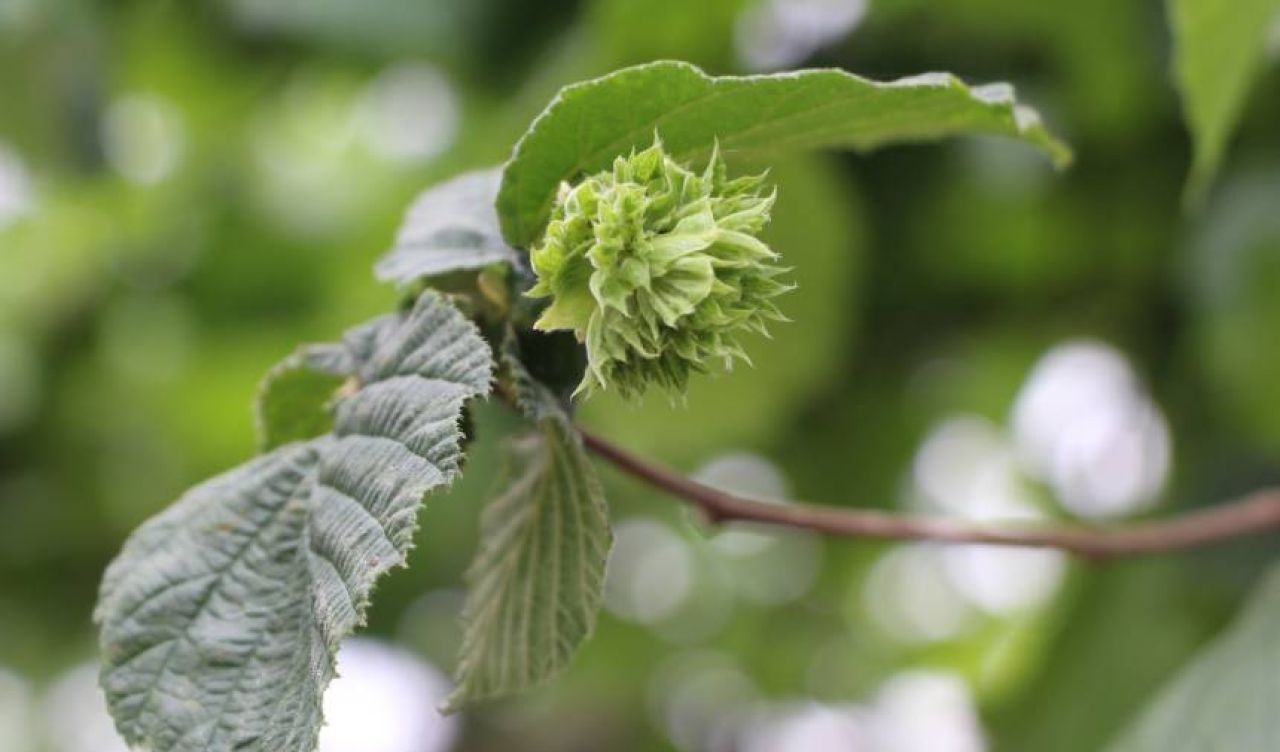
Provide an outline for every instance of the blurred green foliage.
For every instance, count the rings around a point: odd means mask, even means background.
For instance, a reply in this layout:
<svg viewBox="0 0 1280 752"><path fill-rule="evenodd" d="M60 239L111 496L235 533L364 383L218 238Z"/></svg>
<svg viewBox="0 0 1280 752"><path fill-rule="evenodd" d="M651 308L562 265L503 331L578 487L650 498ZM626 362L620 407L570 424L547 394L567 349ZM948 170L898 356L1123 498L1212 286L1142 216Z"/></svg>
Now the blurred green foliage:
<svg viewBox="0 0 1280 752"><path fill-rule="evenodd" d="M0 0L0 664L40 686L92 655L89 616L100 571L130 529L195 483L253 452L252 398L260 375L302 341L325 339L394 305L398 295L369 274L417 191L463 169L495 165L559 85L654 57L678 57L726 74L760 65L833 65L878 79L944 69L976 82L1010 80L1075 147L1077 165L1060 176L1018 145L974 140L855 156L794 157L772 164L780 192L769 242L793 265L800 288L782 303L793 322L746 347L758 367L698 381L685 405L592 400L582 418L599 431L691 472L723 453L748 450L770 459L797 498L840 504L914 508L923 445L945 419L975 415L1001 437L1016 433L1016 404L1038 361L1062 342L1092 337L1124 354L1172 435L1172 463L1151 515L1212 503L1280 478L1280 332L1279 100L1250 97L1219 183L1196 214L1183 214L1178 200L1192 154L1168 70L1170 45L1160 2L853 2L566 0L379 0L367 3L234 0L196 5L156 0ZM752 565L666 500L605 470L614 520L658 522L674 542L656 572L687 577L689 596L651 624L613 608L566 676L540 695L465 715L458 750L688 749L660 702L689 665L721 679L716 696L866 704L903 670L947 671L970 686L992 750L1098 749L1231 613L1276 546L1272 539L1163 560L1101 567L1072 565L1046 602L1011 615L971 608L966 627L935 639L904 639L875 609L895 546L845 541L786 543L784 557ZM398 641L447 671L457 646L455 590L475 545L478 513L501 463L497 441L478 442L461 484L433 504L412 563L381 587L369 632ZM1071 516L1054 483L1019 460L1018 479L1043 516ZM774 567L797 577L808 566L813 580L797 594L758 597ZM512 431L514 420L494 406L478 412L475 430L492 438ZM1271 65L1256 89L1275 92L1280 76Z"/></svg>

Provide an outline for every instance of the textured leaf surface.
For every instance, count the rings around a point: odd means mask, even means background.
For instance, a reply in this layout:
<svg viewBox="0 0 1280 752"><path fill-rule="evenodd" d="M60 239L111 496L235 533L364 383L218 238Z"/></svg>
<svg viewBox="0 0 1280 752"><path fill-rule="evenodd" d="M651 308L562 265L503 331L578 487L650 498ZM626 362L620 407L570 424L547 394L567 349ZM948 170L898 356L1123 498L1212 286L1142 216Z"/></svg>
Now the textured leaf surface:
<svg viewBox="0 0 1280 752"><path fill-rule="evenodd" d="M651 143L657 131L672 156L687 161L706 155L716 139L727 156L794 149L834 147L864 150L891 143L934 140L954 135L983 134L1017 137L1044 150L1060 165L1070 161L1070 151L1046 131L1033 111L1016 103L1011 86L1003 84L969 87L949 74L928 74L885 83L874 82L837 70L809 70L783 74L737 77L710 77L688 63L665 61L633 67L563 89L520 141L504 171L497 204L505 237L513 245L526 248L537 238L560 182L607 167L615 157Z"/></svg>
<svg viewBox="0 0 1280 752"><path fill-rule="evenodd" d="M526 375L518 362L509 357L504 359L512 374L518 405L539 424L536 432L512 443L511 472L507 490L487 507L483 517L480 547L468 574L470 589L464 615L466 627L455 692L447 704L450 711L476 701L522 691L548 680L568 664L580 643L592 633L601 601L605 566L612 539L600 483L570 422L551 393Z"/></svg>
<svg viewBox="0 0 1280 752"><path fill-rule="evenodd" d="M1217 169L1251 86L1263 62L1269 30L1280 13L1280 0L1167 0L1167 8L1174 39L1174 76L1182 97L1184 114L1194 138L1193 164L1187 187L1189 198L1196 199L1203 193Z"/></svg>
<svg viewBox="0 0 1280 752"><path fill-rule="evenodd" d="M332 429L333 419L328 408L343 380L341 376L312 368L302 356L294 355L279 363L268 372L259 387L255 414L261 450L269 450L290 442L307 440L327 433Z"/></svg>
<svg viewBox="0 0 1280 752"><path fill-rule="evenodd" d="M1253 596L1239 619L1168 686L1111 752L1226 752L1280 749L1280 567L1275 567Z"/></svg>
<svg viewBox="0 0 1280 752"><path fill-rule="evenodd" d="M439 295L429 290L395 328L373 330L380 335L370 357L357 363L358 392L337 404L332 445L321 457L312 504L310 557L316 582L315 602L330 647L361 622L374 581L383 572L405 561L416 527L417 512L426 493L451 482L459 473L462 456L459 423L466 400L489 392L493 355L473 325Z"/></svg>
<svg viewBox="0 0 1280 752"><path fill-rule="evenodd" d="M135 533L105 575L96 617L101 625L102 679L111 712L127 741L151 752L306 752L313 749L320 725L321 696L333 673L333 655L341 639L360 624L376 577L406 559L423 495L450 482L458 474L461 437L458 424L465 401L488 392L492 358L488 347L471 324L439 295L429 292L404 316L379 320L353 331L342 345L315 348L308 356L360 381L360 389L337 403L332 434L307 442L287 445L194 489Z"/></svg>
<svg viewBox="0 0 1280 752"><path fill-rule="evenodd" d="M358 376L362 366L373 359L380 347L398 332L403 316L395 314L387 314L345 331L341 342L314 344L302 348L299 357L312 369L344 379Z"/></svg>
<svg viewBox="0 0 1280 752"><path fill-rule="evenodd" d="M319 725L319 692L293 681L300 666L314 658L305 549L308 493L319 457L318 446L292 444L200 485L135 533L105 575L96 618L102 623L103 685L120 733L130 742L149 750L307 749L304 737L280 744L307 724ZM287 705L294 715L276 722L277 711ZM326 661L316 667L332 673ZM327 682L328 672L313 681Z"/></svg>
<svg viewBox="0 0 1280 752"><path fill-rule="evenodd" d="M378 279L404 284L454 271L480 268L494 263L514 261L516 252L503 240L494 205L501 175L498 169L467 173L424 191L411 206L392 248L374 267Z"/></svg>

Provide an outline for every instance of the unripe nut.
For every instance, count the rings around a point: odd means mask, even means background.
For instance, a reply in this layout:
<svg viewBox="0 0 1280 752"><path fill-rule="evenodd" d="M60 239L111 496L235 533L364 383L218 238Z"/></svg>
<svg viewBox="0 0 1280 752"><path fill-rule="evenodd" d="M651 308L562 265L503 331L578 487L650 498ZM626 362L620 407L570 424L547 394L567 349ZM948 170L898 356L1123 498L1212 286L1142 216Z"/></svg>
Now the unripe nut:
<svg viewBox="0 0 1280 752"><path fill-rule="evenodd" d="M676 396L684 393L691 373L707 371L707 361L721 361L728 369L736 358L750 362L735 337L744 330L767 334L766 323L784 319L771 299L793 287L778 278L788 270L778 265L778 255L757 237L767 224L776 193L764 188L765 174L729 179L717 146L704 170L698 174L667 155L659 139L649 148L615 160L612 169L587 177L575 185L561 184L543 239L531 250L531 263L538 280L527 296L552 299L534 326L542 330L572 330L587 348L588 366L577 392L586 394L612 387L629 399L653 384Z"/></svg>

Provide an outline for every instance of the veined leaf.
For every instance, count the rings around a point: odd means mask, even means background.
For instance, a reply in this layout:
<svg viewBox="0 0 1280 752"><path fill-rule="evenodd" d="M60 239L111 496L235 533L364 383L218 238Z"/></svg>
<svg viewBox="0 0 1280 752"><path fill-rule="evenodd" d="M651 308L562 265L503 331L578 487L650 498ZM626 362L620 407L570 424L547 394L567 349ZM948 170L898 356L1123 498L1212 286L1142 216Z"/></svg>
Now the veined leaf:
<svg viewBox="0 0 1280 752"><path fill-rule="evenodd" d="M459 473L462 458L460 422L466 401L489 392L492 373L493 354L472 324L438 294L429 290L393 329L376 329L381 337L369 358L357 364L358 391L337 404L332 444L321 457L312 504L310 553L316 584L316 605L331 648L336 649L338 640L361 623L373 583L380 574L405 561L415 530L418 510L426 493L452 482Z"/></svg>
<svg viewBox="0 0 1280 752"><path fill-rule="evenodd" d="M1240 618L1213 644L1199 655L1159 696L1111 752L1223 752L1276 749L1280 738L1280 567L1274 568L1251 598Z"/></svg>
<svg viewBox="0 0 1280 752"><path fill-rule="evenodd" d="M472 324L435 292L427 292L409 313L352 330L344 345L318 348L310 353L342 375L348 368L361 387L336 404L333 435L282 447L197 488L135 532L106 573L95 618L101 624L102 682L119 730L130 743L154 752L310 752L319 732L322 693L333 674L333 656L341 639L360 624L376 577L406 559L424 494L448 484L458 475L461 454L458 424L466 400L488 393L493 357Z"/></svg>
<svg viewBox="0 0 1280 752"><path fill-rule="evenodd" d="M446 707L452 711L470 703L522 691L550 679L568 664L580 643L593 631L601 599L606 561L612 540L601 487L574 429L551 392L529 377L509 351L504 360L515 386L517 404L538 423L537 431L512 443L512 471L507 490L484 510L480 547L468 574L470 589L464 614L465 634L457 676L457 688Z"/></svg>
<svg viewBox="0 0 1280 752"><path fill-rule="evenodd" d="M1006 84L969 87L950 74L932 73L880 84L839 70L809 70L773 75L710 77L691 64L665 61L628 68L562 89L519 142L503 173L497 204L505 238L514 246L527 247L537 239L560 182L608 167L615 157L652 143L656 131L672 157L691 161L708 154L715 140L727 156L797 149L828 148L870 149L890 143L935 140L954 135L988 134L1019 138L1047 152L1058 166L1070 162L1070 150L1043 127L1034 111L1016 103L1012 88Z"/></svg>
<svg viewBox="0 0 1280 752"><path fill-rule="evenodd" d="M476 269L495 263L514 261L516 253L503 239L494 205L501 175L498 169L467 173L425 190L409 209L392 249L377 262L374 272L379 279L406 285L421 279L461 270Z"/></svg>
<svg viewBox="0 0 1280 752"><path fill-rule="evenodd" d="M317 445L288 445L199 486L136 531L106 573L95 617L101 623L102 683L118 729L127 741L148 750L310 750L303 726L319 726L319 689L308 684L327 682L332 670L330 661L314 662L322 674L310 682L295 682L300 664L311 662L317 645L307 625L313 622L305 550L308 497L320 455Z"/></svg>
<svg viewBox="0 0 1280 752"><path fill-rule="evenodd" d="M299 356L307 366L315 370L345 379L358 376L361 367L372 359L383 343L396 334L404 316L399 314L386 314L352 328L345 332L340 342L316 344L309 345L301 349Z"/></svg>
<svg viewBox="0 0 1280 752"><path fill-rule="evenodd" d="M1192 132L1194 143L1193 165L1186 187L1188 199L1195 201L1203 194L1217 169L1251 86L1263 62L1269 30L1280 14L1280 0L1167 0L1167 10L1174 39L1174 77L1182 98L1184 115Z"/></svg>

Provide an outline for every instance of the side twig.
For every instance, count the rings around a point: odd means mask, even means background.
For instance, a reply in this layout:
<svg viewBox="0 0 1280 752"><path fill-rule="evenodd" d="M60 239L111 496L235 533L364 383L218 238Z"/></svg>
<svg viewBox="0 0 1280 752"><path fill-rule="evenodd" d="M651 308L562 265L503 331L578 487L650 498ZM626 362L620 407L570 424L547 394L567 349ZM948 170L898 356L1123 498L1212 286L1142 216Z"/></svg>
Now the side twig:
<svg viewBox="0 0 1280 752"><path fill-rule="evenodd" d="M626 473L697 508L714 522L743 521L785 526L845 537L989 544L1057 549L1091 559L1099 559L1179 551L1209 546L1244 537L1280 533L1280 489L1263 489L1238 500L1168 519L1108 528L1069 526L1020 527L986 526L957 520L905 516L876 510L803 504L776 504L742 497L707 486L632 453L588 431L579 428L585 447Z"/></svg>

